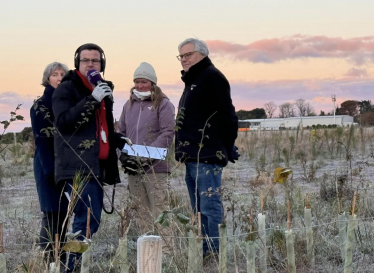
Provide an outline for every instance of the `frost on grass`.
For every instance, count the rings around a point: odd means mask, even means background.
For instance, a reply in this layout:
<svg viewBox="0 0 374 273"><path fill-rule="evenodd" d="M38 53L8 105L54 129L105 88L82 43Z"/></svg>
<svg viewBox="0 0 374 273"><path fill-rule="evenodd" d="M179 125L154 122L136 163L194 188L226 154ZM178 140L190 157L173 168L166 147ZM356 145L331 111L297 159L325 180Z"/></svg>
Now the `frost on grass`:
<svg viewBox="0 0 374 273"><path fill-rule="evenodd" d="M257 235L258 225L257 215L261 212L260 190L264 192L263 208L266 219L266 262L268 272L287 272L287 248L285 232L287 228L287 200L290 200L296 272L343 272L344 268L342 239L338 236L342 229L341 221L348 221L351 212L353 193L357 190L357 203L355 211L357 218L354 228L352 251L352 268L354 272L369 272L374 266L374 250L372 243L374 236L374 185L372 181L374 174L374 128L333 128L331 129L316 129L313 136L309 130L295 131L241 132L236 142L241 156L237 162L214 172L222 172L222 187L216 192L211 189L203 194L221 194L224 201L225 221L227 228L227 264L228 272L235 272L235 268L244 269L247 265L246 255L248 246L246 238L252 238L255 245L260 243ZM7 151L1 165L0 208L0 222L4 222L5 257L7 261L8 271L12 272L22 264L29 266L35 264L36 255L30 255L36 248L41 217L33 174L32 159L15 163L11 151ZM179 166L171 159L170 164L177 169L168 177L171 185L170 212L174 209L183 215L183 221L169 213L168 218L174 235L178 237L175 241L175 255L164 257L163 266L164 272L185 272L188 267L187 227L196 228L191 223L192 212L186 187L184 181L184 165ZM100 229L92 238L92 249L93 261L90 266L93 272L116 272L120 265L117 249L119 242L121 217L115 214L109 215L103 214ZM311 224L313 232L314 258L315 267L311 268L308 260L304 212L306 195L308 193L311 212ZM132 222L127 235L128 244L129 272L136 272L136 240L140 235ZM117 185L115 203L118 210L126 207L129 200L126 175L121 174L122 183ZM292 170L285 182L274 183L274 172L278 168ZM218 261L204 262L204 272L218 272ZM23 143L19 150L20 158L27 153L28 143ZM260 262L256 259L256 271L260 270ZM104 196L104 203L109 206L110 201ZM249 219L252 210L253 218L251 227ZM111 194L111 188L107 187L106 191ZM90 142L82 145L90 146Z"/></svg>

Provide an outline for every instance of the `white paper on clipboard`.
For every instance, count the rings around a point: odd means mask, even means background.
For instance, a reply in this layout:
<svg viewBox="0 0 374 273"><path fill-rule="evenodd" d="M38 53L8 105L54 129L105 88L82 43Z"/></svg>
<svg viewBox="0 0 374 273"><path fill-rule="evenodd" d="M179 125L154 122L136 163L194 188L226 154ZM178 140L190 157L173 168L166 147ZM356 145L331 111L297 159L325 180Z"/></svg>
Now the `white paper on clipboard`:
<svg viewBox="0 0 374 273"><path fill-rule="evenodd" d="M126 153L131 156L137 156L155 159L165 160L167 153L167 149L165 148L160 148L148 146L134 144L130 146L127 144L125 144L124 149L123 147L122 152Z"/></svg>

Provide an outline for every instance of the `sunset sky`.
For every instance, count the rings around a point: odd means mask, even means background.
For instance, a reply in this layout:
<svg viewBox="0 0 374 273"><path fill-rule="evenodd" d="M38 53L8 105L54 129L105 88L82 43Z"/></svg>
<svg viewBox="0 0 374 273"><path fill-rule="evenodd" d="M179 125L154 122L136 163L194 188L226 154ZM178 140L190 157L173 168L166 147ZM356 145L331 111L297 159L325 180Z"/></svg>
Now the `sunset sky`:
<svg viewBox="0 0 374 273"><path fill-rule="evenodd" d="M177 107L184 85L180 78L181 65L176 58L178 44L186 38L195 37L206 41L210 50L210 57L217 68L225 74L231 85L231 93L236 110L262 108L265 102L274 101L277 105L302 98L311 103L318 115L320 110L332 111L331 95L335 93L338 105L347 99L362 100L374 100L374 15L374 0L351 1L343 0L280 0L250 0L174 1L170 0L146 1L114 0L101 1L67 0L63 1L19 0L3 0L0 11L0 49L2 65L0 65L0 120L9 119L9 114L18 104L22 104L20 112L26 121L13 123L7 131L19 131L30 125L29 110L34 99L43 93L44 88L40 85L43 71L46 65L54 61L65 63L72 70L75 49L82 44L90 42L96 43L104 49L107 61L105 78L114 82L115 118L119 118L122 107L129 95L134 71L142 61L150 62L156 70L159 85Z"/></svg>

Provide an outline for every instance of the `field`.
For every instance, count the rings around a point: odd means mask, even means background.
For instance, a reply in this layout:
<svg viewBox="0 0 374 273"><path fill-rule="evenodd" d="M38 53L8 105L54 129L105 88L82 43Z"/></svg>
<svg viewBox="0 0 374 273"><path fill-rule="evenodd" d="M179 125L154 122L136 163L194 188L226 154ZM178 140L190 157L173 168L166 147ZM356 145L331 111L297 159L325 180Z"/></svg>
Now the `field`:
<svg viewBox="0 0 374 273"><path fill-rule="evenodd" d="M332 129L273 131L240 132L236 144L241 155L240 160L235 164L230 163L223 171L222 180L222 195L226 212L225 221L228 228L228 272L246 272L245 245L248 240L256 240L257 244L257 215L261 212L260 197L262 191L264 203L263 209L266 216L267 272L287 272L287 252L284 232L287 228L287 200L291 205L291 227L294 237L296 272L344 272L344 264L339 243L339 228L338 215L345 212L347 220L351 211L354 192L358 192L355 212L357 219L354 232L353 255L353 272L374 272L374 188L372 181L374 174L374 128L342 127ZM28 143L8 146L0 167L0 222L4 223L4 241L5 255L9 272L43 272L44 265L37 245L41 214L39 210L32 165L32 145ZM134 207L130 206L126 176L122 174L122 183L117 186L115 201L116 212L110 215L103 213L102 222L99 231L93 238L93 249L94 261L90 272L118 272L118 256L116 252L119 239L121 218L117 212L124 208L127 217L131 219ZM184 225L170 212L169 220L175 241L174 254L165 256L163 263L163 272L187 272L187 230L193 228L190 224ZM171 160L175 168L169 178L172 190L170 207L190 217L191 211L184 181L184 167ZM306 193L311 204L314 245L315 264L311 265L306 255L304 212ZM128 237L129 242L130 272L136 272L136 228L130 226ZM291 167L292 173L284 183L273 183L273 172L278 167ZM204 260L203 272L218 272L218 259ZM254 219L252 229L255 233L249 234L250 226L249 216L252 209ZM106 191L110 197L113 189L106 186ZM259 260L256 259L256 270L259 270ZM104 203L109 207L108 197Z"/></svg>

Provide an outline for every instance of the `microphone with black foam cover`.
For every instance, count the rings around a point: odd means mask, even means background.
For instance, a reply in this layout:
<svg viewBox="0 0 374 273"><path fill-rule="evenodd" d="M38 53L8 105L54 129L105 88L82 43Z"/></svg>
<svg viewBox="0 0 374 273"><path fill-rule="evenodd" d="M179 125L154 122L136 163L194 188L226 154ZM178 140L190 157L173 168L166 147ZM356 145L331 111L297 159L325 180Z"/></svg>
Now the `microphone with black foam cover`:
<svg viewBox="0 0 374 273"><path fill-rule="evenodd" d="M100 83L104 83L104 82L101 76L99 71L92 69L94 70L89 70L87 73L87 78L90 83L96 86L100 84ZM111 95L110 98L113 102L113 98Z"/></svg>

